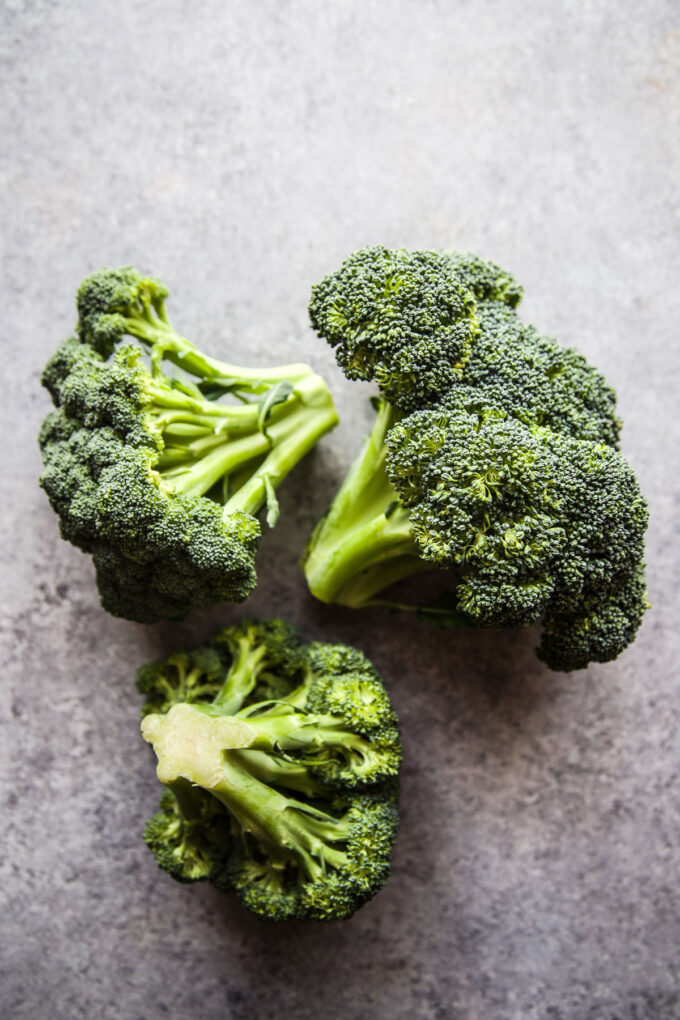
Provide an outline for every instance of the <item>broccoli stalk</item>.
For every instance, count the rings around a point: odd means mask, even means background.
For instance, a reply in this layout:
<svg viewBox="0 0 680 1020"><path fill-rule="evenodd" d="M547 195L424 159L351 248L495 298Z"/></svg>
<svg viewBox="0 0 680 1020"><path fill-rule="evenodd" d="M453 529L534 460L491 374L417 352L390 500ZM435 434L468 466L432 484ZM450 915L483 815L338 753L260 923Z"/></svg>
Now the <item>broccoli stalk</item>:
<svg viewBox="0 0 680 1020"><path fill-rule="evenodd" d="M174 656L141 669L137 685L147 696L141 734L155 748L158 778L168 790L144 837L160 866L182 882L207 879L220 888L233 889L247 906L267 918L306 917L330 920L349 916L386 880L397 823L395 785L402 753L395 718L383 684L367 660L354 649L321 644L302 646L296 631L277 620L266 623L247 623L220 631L206 648Z"/></svg>
<svg viewBox="0 0 680 1020"><path fill-rule="evenodd" d="M236 509L255 514L267 499L269 493L328 428L331 419L324 383L310 372L309 377L295 385L277 383L277 402L270 401L263 407L262 403L233 406L197 402L194 398L177 399L165 395L160 408L157 404L151 419L163 438L163 452L159 458L158 469L161 476L179 495L198 496L208 492L216 482L223 480L226 513ZM238 472L251 462L258 466L229 494ZM228 445L224 441L233 436Z"/></svg>
<svg viewBox="0 0 680 1020"><path fill-rule="evenodd" d="M303 558L303 565L310 591L321 601L357 608L370 604L393 604L384 599L374 600L374 595L407 576L429 569L420 557L411 531L410 514L403 506L386 473L385 459L386 455L385 439L391 427L403 416L385 400L379 402L376 421L360 455L351 468L326 515L318 523Z"/></svg>

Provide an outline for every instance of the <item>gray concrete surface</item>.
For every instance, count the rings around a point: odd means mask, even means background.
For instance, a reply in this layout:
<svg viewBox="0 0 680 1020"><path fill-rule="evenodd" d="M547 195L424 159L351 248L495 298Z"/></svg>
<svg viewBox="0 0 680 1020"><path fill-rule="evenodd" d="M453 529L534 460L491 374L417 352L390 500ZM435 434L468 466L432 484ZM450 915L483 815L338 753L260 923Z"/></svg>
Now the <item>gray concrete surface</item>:
<svg viewBox="0 0 680 1020"><path fill-rule="evenodd" d="M674 0L384 0L261 0L147 0L5 0L0 6L0 170L2 186L2 599L0 943L0 1014L4 1020L347 1018L353 1020L674 1020L680 1017L678 555L680 12ZM650 500L649 612L637 641L616 663L568 676L548 673L532 656L535 633L449 634L371 613L332 612L309 599L295 563L308 530L330 497L371 417L365 389L347 384L305 321L309 285L350 251L366 243L472 249L513 269L526 287L525 315L544 331L578 347L607 373L619 392L624 447ZM90 560L58 538L56 520L39 488L36 432L49 403L38 380L43 361L74 324L74 289L88 270L123 262L154 272L171 285L173 318L201 345L239 360L308 359L330 379L344 423L281 489L283 521L261 544L259 589L247 608L198 611L180 626L143 627L109 618L97 606ZM404 731L403 821L392 878L382 893L348 923L268 927L209 887L180 888L157 870L139 835L159 796L152 758L137 734L136 664L208 635L214 624L245 613L287 613L310 634L355 642L369 652L390 683Z"/></svg>

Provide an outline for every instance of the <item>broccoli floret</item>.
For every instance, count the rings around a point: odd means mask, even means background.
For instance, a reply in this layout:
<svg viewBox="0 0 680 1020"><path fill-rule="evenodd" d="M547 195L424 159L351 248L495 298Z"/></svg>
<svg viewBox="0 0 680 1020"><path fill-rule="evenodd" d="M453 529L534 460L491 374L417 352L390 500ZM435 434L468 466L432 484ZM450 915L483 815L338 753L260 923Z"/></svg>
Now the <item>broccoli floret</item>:
<svg viewBox="0 0 680 1020"><path fill-rule="evenodd" d="M139 669L137 675L137 689L147 697L141 714L165 713L176 703L191 703L215 697L224 684L229 666L216 648L208 646L191 651L173 654L162 660L146 664Z"/></svg>
<svg viewBox="0 0 680 1020"><path fill-rule="evenodd" d="M449 251L445 253L455 273L464 281L464 285L472 292L476 301L493 301L515 309L522 299L523 289L514 276L494 263L467 252Z"/></svg>
<svg viewBox="0 0 680 1020"><path fill-rule="evenodd" d="M219 601L242 602L256 585L254 560L261 529L255 514L266 505L268 524L274 525L279 511L274 489L323 434L338 423L332 400L323 380L303 364L263 370L244 369L206 357L171 327L164 301L167 291L161 284L128 268L101 271L86 279L78 292L78 334L63 343L47 364L42 378L57 408L44 422L40 437L44 466L41 482L59 519L62 536L93 556L102 604L111 613L141 622L182 617L192 607ZM138 339L142 346L121 342L126 336Z"/></svg>
<svg viewBox="0 0 680 1020"><path fill-rule="evenodd" d="M499 406L526 423L540 425L577 438L601 441L613 446L618 444L621 423L615 412L616 394L601 374L586 362L585 358L573 349L561 347L557 342L538 333L533 326L522 323L513 309L496 301L479 302L477 309L480 331L473 357L469 360L461 385L479 392L481 401L492 406ZM458 402L457 387L442 402Z"/></svg>
<svg viewBox="0 0 680 1020"><path fill-rule="evenodd" d="M304 681L303 671L307 660L306 650L295 627L279 619L268 621L246 621L218 631L206 646L187 652L178 652L161 661L145 664L137 673L137 687L147 698L141 714L166 713L176 704L219 699L220 708L228 714L241 708L245 698L253 694L257 702L287 696Z"/></svg>
<svg viewBox="0 0 680 1020"><path fill-rule="evenodd" d="M234 855L229 877L231 886L246 907L268 920L303 919L330 921L347 919L382 887L389 875L391 850L399 827L394 788L386 782L379 789L333 799L322 809L282 796L266 802L266 831L260 838L247 835Z"/></svg>
<svg viewBox="0 0 680 1020"><path fill-rule="evenodd" d="M649 608L643 567L641 563L638 568L630 573L623 573L604 595L594 591L577 610L570 612L551 607L544 618L541 644L538 650L539 657L553 669L571 670L585 668L591 659L604 662L614 658L633 641L645 610Z"/></svg>
<svg viewBox="0 0 680 1020"><path fill-rule="evenodd" d="M182 882L206 879L222 890L233 890L247 907L267 919L304 918L327 920L347 918L382 886L389 873L391 851L398 827L396 778L402 758L397 720L382 680L362 653L342 645L303 644L295 628L276 619L268 622L251 621L219 631L205 648L177 654L139 669L138 686L147 699L143 709L142 735L155 748L159 779L167 788L159 812L147 825L144 836L160 867Z"/></svg>
<svg viewBox="0 0 680 1020"><path fill-rule="evenodd" d="M144 829L144 840L155 856L160 866L179 882L188 883L208 879L216 868L227 869L231 847L231 827L228 817L213 797L184 780L177 780L161 799L161 810L150 818Z"/></svg>
<svg viewBox="0 0 680 1020"><path fill-rule="evenodd" d="M449 258L442 253L423 251L409 252L373 247L358 252L348 258L337 273L327 276L313 288L309 310L313 326L336 350L337 362L349 379L376 380L386 398L403 409L412 409L436 400L460 378L479 330L472 293L451 270Z"/></svg>
<svg viewBox="0 0 680 1020"><path fill-rule="evenodd" d="M576 439L538 427L529 427L487 406L483 411L451 410L418 412L394 426L388 438L388 473L410 515L411 532L423 561L451 570L457 579L457 607L476 625L496 627L527 626L546 612L546 623L556 636L559 620L581 619L580 654L558 654L558 640L553 636L548 654L541 645L538 654L556 668L569 669L615 658L632 639L646 605L643 589L631 598L630 581L640 575L648 511L634 476L621 454L605 444ZM605 605L616 604L628 623L617 626L595 624Z"/></svg>
<svg viewBox="0 0 680 1020"><path fill-rule="evenodd" d="M439 370L440 389L431 386L427 402L416 398L408 383L403 401L373 372L383 394L372 434L310 541L303 562L310 589L319 599L356 608L371 604L411 610L442 624L505 627L526 626L544 616L544 636L537 654L554 669L571 670L615 658L633 639L647 605L642 562L648 510L631 469L616 448L620 425L615 413L615 395L603 378L576 351L562 348L520 321L515 311L522 289L498 267L465 254L449 253L436 256L458 286L467 289L478 328L463 362L458 358L453 376ZM312 294L312 322L332 345L342 341L327 332L329 321L342 328L328 310L351 299L351 267L363 266L354 304L368 303L363 279L373 279L365 266L373 264L378 278L389 262L385 249L369 249L350 258L335 276L327 277ZM444 570L455 588L427 604L409 605L384 596L391 584L434 567ZM416 273L404 290L416 301L426 293L429 322L440 290ZM432 326L424 377L430 372L436 350L447 365L447 340L439 341L439 326ZM390 253L406 277L414 253ZM370 351L373 340L372 322L368 316L360 343ZM382 365L387 356L382 332L375 338ZM412 343L409 352L417 364L419 345Z"/></svg>

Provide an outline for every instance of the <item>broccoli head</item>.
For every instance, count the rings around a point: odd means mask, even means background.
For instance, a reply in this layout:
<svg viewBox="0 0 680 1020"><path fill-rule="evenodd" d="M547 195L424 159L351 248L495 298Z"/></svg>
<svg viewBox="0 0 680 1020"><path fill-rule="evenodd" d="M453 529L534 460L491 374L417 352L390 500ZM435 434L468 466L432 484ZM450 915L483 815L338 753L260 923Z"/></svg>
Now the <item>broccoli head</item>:
<svg viewBox="0 0 680 1020"><path fill-rule="evenodd" d="M401 746L396 717L382 681L363 653L342 645L303 644L295 628L278 620L263 622L250 621L219 631L205 648L176 654L139 670L138 687L145 696L141 734L153 745L158 761L158 778L167 788L159 811L147 824L144 836L160 867L182 882L207 879L218 888L234 891L245 905L261 916L275 921L290 918L328 920L347 918L382 886L390 870L390 855L398 825L396 780L401 760Z"/></svg>
<svg viewBox="0 0 680 1020"><path fill-rule="evenodd" d="M102 604L112 614L143 622L183 616L192 607L219 601L241 602L256 585L254 559L260 534L257 512L266 505L268 523L273 526L278 514L276 485L338 420L325 382L304 364L262 370L241 368L206 357L172 328L165 307L166 288L130 268L101 271L86 279L78 292L78 334L62 343L45 367L42 379L56 406L44 423L39 437L45 467L40 481L60 519L61 535L93 557ZM138 339L142 346L123 341L125 337Z"/></svg>
<svg viewBox="0 0 680 1020"><path fill-rule="evenodd" d="M439 269L469 294L471 313L478 325L464 360L456 357L453 374L445 374L449 359L446 337L440 342L436 317L430 317L429 352L438 351L443 367L436 375L442 384L416 399L408 384L405 400L385 386L379 372L372 373L383 393L372 434L309 542L303 564L311 592L323 601L355 607L380 604L414 611L438 623L490 627L521 627L543 618L544 636L537 654L554 669L571 670L615 658L633 639L648 604L644 589L643 562L647 509L634 475L617 449L620 423L615 413L615 395L602 376L575 351L563 348L521 322L515 310L522 292L512 277L495 265L465 254L437 253ZM369 249L349 259L335 276L328 277L312 292L312 322L332 345L341 341L328 333L332 308L352 286L347 266L363 265L361 279L371 278L365 265L374 262L379 277L389 261L384 249ZM445 571L454 589L420 605L389 600L383 593L393 583L434 567ZM439 290L417 273L410 277L412 299L437 308ZM361 342L372 351L373 321L367 316ZM405 273L414 253L394 252L392 257ZM386 346L376 333L376 356L384 363ZM403 334L410 355L417 361L420 348ZM357 288L356 303L369 305L364 284ZM325 302L326 320L318 309L319 301ZM433 360L422 369L426 379Z"/></svg>

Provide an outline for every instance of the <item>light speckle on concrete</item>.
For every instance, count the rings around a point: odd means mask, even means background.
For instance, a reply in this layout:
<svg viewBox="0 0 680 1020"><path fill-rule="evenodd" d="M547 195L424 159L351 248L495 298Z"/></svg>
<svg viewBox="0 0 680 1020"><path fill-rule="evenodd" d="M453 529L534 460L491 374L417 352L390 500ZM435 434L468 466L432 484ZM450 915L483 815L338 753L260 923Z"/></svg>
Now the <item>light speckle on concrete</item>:
<svg viewBox="0 0 680 1020"><path fill-rule="evenodd" d="M195 1020L318 1020L676 1020L680 1015L680 897L678 557L680 106L680 9L672 0L558 0L228 1L6 0L0 12L0 244L3 323L2 647L5 666L0 696L3 844L0 860L0 1015L10 1020ZM583 351L617 386L624 446L650 502L649 581L652 604L637 642L616 663L568 676L552 674L532 656L536 633L448 633L373 613L333 612L309 599L295 561L369 425L368 388L347 384L305 320L310 283L364 243L470 249L508 266L526 286L524 314L542 330ZM74 291L84 274L102 265L126 263L154 272L170 285L173 318L200 346L238 361L308 360L329 379L344 423L281 488L282 521L260 546L260 588L246 608L197 611L184 624L144 627L110 618L98 607L90 560L58 538L57 522L36 482L40 467L35 436L50 403L38 380L45 358L74 325ZM245 614L288 614L311 636L355 642L371 656L390 684L404 731L403 819L392 878L382 893L346 924L266 926L210 887L180 887L158 871L139 834L159 795L151 753L138 736L137 664L206 637L216 624Z"/></svg>

